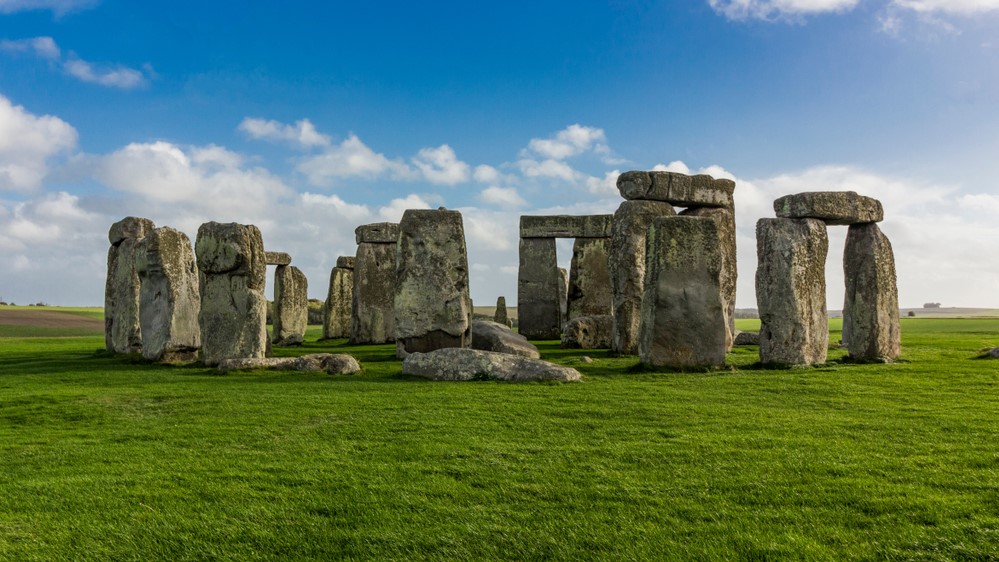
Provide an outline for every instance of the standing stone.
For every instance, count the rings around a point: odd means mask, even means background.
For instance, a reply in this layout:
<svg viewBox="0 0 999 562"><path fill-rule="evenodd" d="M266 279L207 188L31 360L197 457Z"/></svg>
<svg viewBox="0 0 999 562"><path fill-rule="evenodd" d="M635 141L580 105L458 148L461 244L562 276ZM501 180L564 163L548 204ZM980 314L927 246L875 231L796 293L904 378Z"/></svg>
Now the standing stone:
<svg viewBox="0 0 999 562"><path fill-rule="evenodd" d="M727 347L727 321L721 291L722 260L718 228L715 222L709 218L676 216L654 219L649 230L646 253L647 261L638 349L641 362L649 366L678 368L724 366Z"/></svg>
<svg viewBox="0 0 999 562"><path fill-rule="evenodd" d="M262 238L259 229L252 225L210 222L200 225L194 251L201 276L201 310L199 316L202 344L202 358L205 365L214 366L224 359L235 358L264 358L268 342L266 327L267 300L264 295L266 276L266 264Z"/></svg>
<svg viewBox="0 0 999 562"><path fill-rule="evenodd" d="M396 343L400 357L415 352L423 353L449 347L469 347L471 343L472 311L469 289L468 264L462 217L459 211L440 210L406 210L401 220L397 257L395 301L395 327Z"/></svg>
<svg viewBox="0 0 999 562"><path fill-rule="evenodd" d="M519 253L518 296L518 332L530 339L557 339L561 337L560 287L563 292L565 288L560 276L557 260L555 238L521 238Z"/></svg>
<svg viewBox="0 0 999 562"><path fill-rule="evenodd" d="M141 351L142 341L140 322L140 282L135 266L136 248L138 241L155 228L154 223L148 219L135 217L127 217L111 225L109 232L109 240L111 244L108 255L108 264L105 294L105 334L106 350L118 353L137 353Z"/></svg>
<svg viewBox="0 0 999 562"><path fill-rule="evenodd" d="M875 223L849 226L844 253L844 269L846 288L843 322L843 340L851 358L858 361L891 362L900 356L900 329L896 274L892 247L888 239Z"/></svg>
<svg viewBox="0 0 999 562"><path fill-rule="evenodd" d="M136 269L141 282L140 297L140 320L142 336L142 355L148 360L164 362L194 361L201 346L201 336L199 323L200 303L198 271L190 241L186 234L168 227L162 227L151 231L138 242L136 250Z"/></svg>
<svg viewBox="0 0 999 562"><path fill-rule="evenodd" d="M508 327L512 327L512 323L509 318L506 303L505 296L498 296L493 321Z"/></svg>
<svg viewBox="0 0 999 562"><path fill-rule="evenodd" d="M761 323L759 343L761 362L767 364L800 365L821 364L827 359L828 329L824 267L828 249L828 240L825 223L815 219L764 218L758 221L756 230L758 258L758 267L756 275L756 291Z"/></svg>
<svg viewBox="0 0 999 562"><path fill-rule="evenodd" d="M323 313L323 339L331 339L349 337L351 328L351 314L353 287L353 274L355 261L353 256L340 256L337 260L337 264L331 272L328 296L324 304Z"/></svg>
<svg viewBox="0 0 999 562"><path fill-rule="evenodd" d="M560 319L560 335L568 320L568 303L569 281L569 272L564 268L558 268L559 279L558 292L558 299Z"/></svg>
<svg viewBox="0 0 999 562"><path fill-rule="evenodd" d="M732 348L736 331L734 322L735 316L737 281L737 275L736 227L734 209L699 207L693 207L680 212L680 216L693 216L710 218L716 222L721 247L722 269L721 286L722 296L726 314L728 331L727 338L727 350Z"/></svg>
<svg viewBox="0 0 999 562"><path fill-rule="evenodd" d="M353 285L350 344L379 344L394 341L395 337L394 302L396 279L396 256L399 227L398 223L376 223L357 227L355 233L358 245L355 261Z"/></svg>
<svg viewBox="0 0 999 562"><path fill-rule="evenodd" d="M272 344L279 346L287 346L302 345L308 322L308 300L307 279L303 272L297 267L288 265L279 265L275 270L274 308Z"/></svg>
<svg viewBox="0 0 999 562"><path fill-rule="evenodd" d="M579 317L611 315L613 301L608 263L608 238L578 238L574 241L567 293L567 307L566 320L571 321Z"/></svg>
<svg viewBox="0 0 999 562"><path fill-rule="evenodd" d="M608 262L613 294L613 315L612 350L617 353L631 355L637 354L646 263L646 243L649 226L655 218L676 215L673 207L666 202L637 200L622 202L614 215L609 249Z"/></svg>

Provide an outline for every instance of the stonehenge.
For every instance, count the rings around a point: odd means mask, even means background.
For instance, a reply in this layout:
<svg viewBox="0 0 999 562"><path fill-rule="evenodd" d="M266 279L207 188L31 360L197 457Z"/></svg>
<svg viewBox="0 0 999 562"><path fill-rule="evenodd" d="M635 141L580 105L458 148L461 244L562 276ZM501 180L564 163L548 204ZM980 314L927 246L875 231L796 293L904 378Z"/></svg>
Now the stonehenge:
<svg viewBox="0 0 999 562"><path fill-rule="evenodd" d="M355 257L352 303L350 343L355 344L391 342L395 340L395 320L394 301L396 278L396 253L400 230L398 223L383 222L358 226L355 230L357 249Z"/></svg>
<svg viewBox="0 0 999 562"><path fill-rule="evenodd" d="M308 320L308 301L307 280L304 274L299 268L289 265L278 265L275 270L273 324L272 328L273 332L271 340L274 345L282 346L302 345Z"/></svg>
<svg viewBox="0 0 999 562"><path fill-rule="evenodd" d="M140 323L142 336L141 351L145 359L162 362L183 362L196 360L201 346L199 276L191 243L186 234L169 227L161 227L148 232L136 245L135 267L140 281Z"/></svg>
<svg viewBox="0 0 999 562"><path fill-rule="evenodd" d="M496 323L512 328L512 322L508 315L505 296L498 296L493 321Z"/></svg>
<svg viewBox="0 0 999 562"><path fill-rule="evenodd" d="M351 324L351 314L355 260L354 256L340 256L331 272L328 295L323 308L323 339L345 338L350 336Z"/></svg>
<svg viewBox="0 0 999 562"><path fill-rule="evenodd" d="M876 223L849 225L844 254L844 270L846 282L845 303L843 313L843 342L853 360L868 362L889 362L900 357L900 330L896 275L892 248L889 240L881 231Z"/></svg>
<svg viewBox="0 0 999 562"><path fill-rule="evenodd" d="M106 349L115 353L140 353L142 348L142 340L140 322L140 281L135 265L136 247L141 239L154 230L155 226L149 219L134 217L127 217L111 225L109 232L110 244L105 291L105 339Z"/></svg>
<svg viewBox="0 0 999 562"><path fill-rule="evenodd" d="M576 318L611 314L613 301L608 263L608 238L577 238L574 242L566 300L566 322L570 322Z"/></svg>

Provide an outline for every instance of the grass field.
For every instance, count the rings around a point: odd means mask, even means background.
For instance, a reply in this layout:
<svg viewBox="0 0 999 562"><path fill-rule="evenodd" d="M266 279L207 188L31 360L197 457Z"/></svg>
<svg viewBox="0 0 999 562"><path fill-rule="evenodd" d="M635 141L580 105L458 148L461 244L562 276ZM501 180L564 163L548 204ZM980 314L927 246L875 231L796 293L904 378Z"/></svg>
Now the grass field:
<svg viewBox="0 0 999 562"><path fill-rule="evenodd" d="M999 362L975 359L982 348L999 345L999 319L903 319L904 361L894 365L851 365L834 349L828 366L773 371L756 368L756 348L736 349L732 370L707 374L642 372L633 358L615 358L602 351L562 351L554 341L538 345L547 359L578 368L586 378L579 384L434 383L402 377L391 346L348 347L343 341L317 343L315 327L306 346L279 354L331 351L354 353L366 370L356 376L260 372L219 373L200 367L165 367L104 353L102 334L22 338L14 327L0 333L0 560L234 560L324 558L381 559L908 559L999 560ZM595 359L590 365L578 361L583 353ZM754 321L739 321L742 329L754 329Z"/></svg>

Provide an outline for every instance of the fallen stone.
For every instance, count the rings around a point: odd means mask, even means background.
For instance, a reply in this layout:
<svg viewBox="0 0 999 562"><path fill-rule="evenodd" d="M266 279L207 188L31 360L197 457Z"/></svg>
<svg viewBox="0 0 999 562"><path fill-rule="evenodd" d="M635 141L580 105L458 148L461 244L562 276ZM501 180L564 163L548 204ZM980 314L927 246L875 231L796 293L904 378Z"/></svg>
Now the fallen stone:
<svg viewBox="0 0 999 562"><path fill-rule="evenodd" d="M737 346L759 345L760 338L759 337L759 333L755 332L745 332L741 331L736 333L734 340L734 345Z"/></svg>
<svg viewBox="0 0 999 562"><path fill-rule="evenodd" d="M822 220L828 225L847 225L879 222L883 220L883 209L880 201L849 191L841 192L808 192L780 197L774 203L774 209L778 217L787 218L809 218Z"/></svg>
<svg viewBox="0 0 999 562"><path fill-rule="evenodd" d="M168 227L162 227L147 232L146 236L138 241L136 248L136 270L141 282L140 297L140 320L142 336L142 355L148 360L168 363L194 361L201 346L199 276L190 240L184 233Z"/></svg>
<svg viewBox="0 0 999 562"><path fill-rule="evenodd" d="M357 244L367 243L380 244L397 244L400 231L399 223L383 222L363 225L359 226L355 229L355 238Z"/></svg>
<svg viewBox="0 0 999 562"><path fill-rule="evenodd" d="M478 350L517 355L530 358L540 358L540 354L536 346L532 344L523 336L513 331L507 325L494 322L477 320L472 322L472 348Z"/></svg>
<svg viewBox="0 0 999 562"><path fill-rule="evenodd" d="M361 368L356 359L349 355L322 353L285 358L232 358L223 360L218 363L217 369L222 371L235 370L256 370L261 369L274 370L321 371L331 374L354 374L360 372Z"/></svg>
<svg viewBox="0 0 999 562"><path fill-rule="evenodd" d="M849 226L844 253L844 272L846 283L845 303L843 317L843 341L852 360L867 362L892 362L900 356L900 329L896 273L892 247L890 242L875 223Z"/></svg>
<svg viewBox="0 0 999 562"><path fill-rule="evenodd" d="M351 327L351 315L354 275L354 258L342 256L337 258L337 266L332 268L327 298L324 303L323 312L323 339L329 339L350 337Z"/></svg>
<svg viewBox="0 0 999 562"><path fill-rule="evenodd" d="M710 218L716 223L721 251L722 266L721 275L721 288L723 304L726 313L727 339L727 350L732 348L735 331L735 326L734 322L737 286L737 256L736 241L737 237L734 208L721 208L693 207L680 212L680 216L693 216Z"/></svg>
<svg viewBox="0 0 999 562"><path fill-rule="evenodd" d="M568 349L607 349L611 347L613 338L613 317L609 315L595 315L575 318L567 323L561 339L561 347Z"/></svg>
<svg viewBox="0 0 999 562"><path fill-rule="evenodd" d="M612 215L585 215L577 216L565 215L537 216L523 215L520 219L520 238L608 238L611 233Z"/></svg>
<svg viewBox="0 0 999 562"><path fill-rule="evenodd" d="M546 381L575 382L581 379L580 373L574 369L560 366L538 359L531 359L514 355L462 348L446 348L427 353L412 353L403 362L402 373L434 380L446 381L499 380L515 382Z"/></svg>
<svg viewBox="0 0 999 562"><path fill-rule="evenodd" d="M567 321L582 317L612 314L613 299L608 262L608 238L577 238L574 242L569 277L566 310Z"/></svg>
<svg viewBox="0 0 999 562"><path fill-rule="evenodd" d="M560 277L557 261L555 240L551 238L521 238L519 245L518 300L518 321L519 333L530 339L558 339L561 334L561 318L559 294L560 286L565 290Z"/></svg>
<svg viewBox="0 0 999 562"><path fill-rule="evenodd" d="M295 346L303 343L308 321L308 298L307 279L303 272L295 266L279 265L275 271L273 330L272 343L277 346Z"/></svg>
<svg viewBox="0 0 999 562"><path fill-rule="evenodd" d="M708 175L698 175L692 176L673 172L659 171L628 171L618 177L617 186L623 198L629 200L652 200L666 202L678 207L713 207L732 208L735 182L725 179L715 179Z"/></svg>

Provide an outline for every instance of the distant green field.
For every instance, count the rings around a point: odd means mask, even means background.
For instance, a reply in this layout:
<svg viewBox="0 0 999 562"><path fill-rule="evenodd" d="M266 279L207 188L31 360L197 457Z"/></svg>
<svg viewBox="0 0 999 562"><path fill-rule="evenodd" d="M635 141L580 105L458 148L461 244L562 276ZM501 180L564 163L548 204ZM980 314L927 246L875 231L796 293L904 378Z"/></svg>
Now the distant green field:
<svg viewBox="0 0 999 562"><path fill-rule="evenodd" d="M893 365L844 364L842 349L832 349L827 366L769 371L756 366L756 348L738 348L730 357L732 370L709 373L653 373L635 369L637 359L596 351L560 350L556 341L538 344L546 358L581 370L585 382L574 384L435 383L403 377L390 345L350 347L343 341L317 343L318 327L302 349L278 349L280 355L325 351L353 353L366 369L354 376L269 372L220 373L199 366L167 367L103 353L103 336L40 338L6 332L0 345L0 560L32 560L493 559L830 559L997 560L999 550L999 361L975 359L983 348L999 345L999 320L945 320L903 319L904 361ZM740 329L754 329L754 321L739 321ZM839 341L837 320L830 341Z"/></svg>

